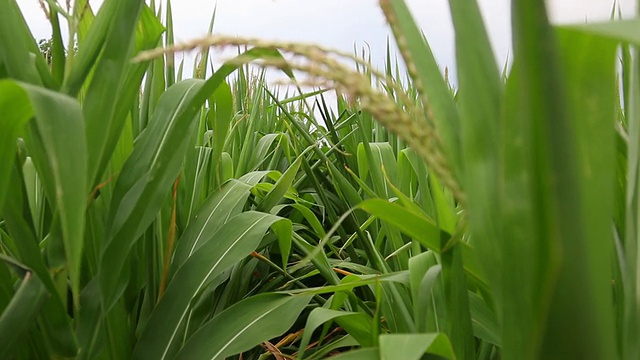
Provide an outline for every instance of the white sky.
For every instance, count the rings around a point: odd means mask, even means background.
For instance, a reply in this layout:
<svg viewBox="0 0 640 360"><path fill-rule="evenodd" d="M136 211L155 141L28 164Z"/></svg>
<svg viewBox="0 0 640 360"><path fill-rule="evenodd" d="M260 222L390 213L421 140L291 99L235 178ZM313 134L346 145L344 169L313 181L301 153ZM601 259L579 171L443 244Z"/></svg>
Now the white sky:
<svg viewBox="0 0 640 360"><path fill-rule="evenodd" d="M360 49L368 44L373 62L378 65L383 65L386 49L386 39L390 35L376 0L325 0L319 1L301 0L175 0L172 3L176 41L183 41L205 35L214 9L217 3L217 13L213 33L256 37L281 40L294 40L317 43L352 52L354 48ZM415 18L423 29L440 65L454 67L453 31L448 10L447 0L407 0ZM609 18L614 0L547 0L551 20L557 23L564 23L605 20ZM510 48L509 0L477 0L482 10L498 61L504 65ZM17 0L36 39L50 38L50 30L37 0ZM618 0L624 16L628 17L634 14L634 0ZM94 10L103 1L93 0Z"/></svg>

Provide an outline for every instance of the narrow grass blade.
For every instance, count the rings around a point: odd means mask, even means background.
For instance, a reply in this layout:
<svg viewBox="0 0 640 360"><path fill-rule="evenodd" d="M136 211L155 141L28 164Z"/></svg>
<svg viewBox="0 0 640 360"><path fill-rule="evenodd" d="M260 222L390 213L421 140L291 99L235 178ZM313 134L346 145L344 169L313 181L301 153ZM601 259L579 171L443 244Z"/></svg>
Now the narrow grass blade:
<svg viewBox="0 0 640 360"><path fill-rule="evenodd" d="M170 0L167 0L166 5L166 15L164 24L166 28L165 35L164 46L170 46L174 44L174 31L173 14L171 2ZM171 86L176 82L175 61L175 54L167 54L165 61L167 65L166 68L166 80L167 88Z"/></svg>
<svg viewBox="0 0 640 360"><path fill-rule="evenodd" d="M88 32L89 32L95 18L93 10L88 0L79 0L73 2L73 15L76 19L77 22L76 27L76 31L78 39L78 45L82 44ZM75 57L75 48L68 49L70 54ZM102 41L98 44L93 44L98 47L102 46Z"/></svg>

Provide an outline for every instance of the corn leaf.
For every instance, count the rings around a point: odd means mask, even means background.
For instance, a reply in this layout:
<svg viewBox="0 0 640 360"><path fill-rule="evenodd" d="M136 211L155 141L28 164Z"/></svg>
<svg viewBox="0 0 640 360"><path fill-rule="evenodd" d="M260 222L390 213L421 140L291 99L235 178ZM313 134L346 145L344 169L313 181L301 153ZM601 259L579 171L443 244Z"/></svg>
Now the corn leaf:
<svg viewBox="0 0 640 360"><path fill-rule="evenodd" d="M175 358L178 359L211 359L220 360L250 349L260 343L280 335L289 329L310 300L311 296L303 295L262 294L257 296L251 297L229 308L212 319L190 338Z"/></svg>
<svg viewBox="0 0 640 360"><path fill-rule="evenodd" d="M224 271L245 257L258 246L266 231L277 222L287 222L285 220L269 214L254 212L244 212L234 217L214 234L210 234L201 247L192 254L176 273L168 287L166 292L154 310L133 353L133 358L156 359L164 359L173 355L179 348L182 339L179 335L180 329L188 319L189 306L195 296L201 292L207 284Z"/></svg>

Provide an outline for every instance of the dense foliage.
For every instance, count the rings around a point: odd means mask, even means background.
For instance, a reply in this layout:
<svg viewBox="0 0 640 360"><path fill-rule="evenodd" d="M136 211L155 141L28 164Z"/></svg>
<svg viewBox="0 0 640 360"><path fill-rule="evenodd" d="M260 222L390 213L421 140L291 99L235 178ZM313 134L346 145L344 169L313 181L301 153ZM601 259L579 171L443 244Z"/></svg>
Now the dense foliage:
<svg viewBox="0 0 640 360"><path fill-rule="evenodd" d="M458 86L452 90L403 0L380 0L408 71L405 77L388 56L385 71L377 72L362 58L310 45L216 36L174 46L171 3L161 12L153 1L106 0L96 15L87 0L77 0L69 10L53 1L46 2L53 35L50 41L35 42L14 0L0 1L0 358L19 359L75 358L84 359L288 359L432 359L640 359L640 193L640 81L635 44L640 44L639 20L559 27L549 25L542 0L512 0L514 66L499 72L476 1L449 0L456 36ZM278 91L267 84L262 68L275 68L296 84ZM187 81L175 53L198 49L194 73ZM209 48L235 48L239 55L214 68L209 61ZM69 24L69 41L63 41L60 20ZM297 85L307 80L316 85L312 91Z"/></svg>

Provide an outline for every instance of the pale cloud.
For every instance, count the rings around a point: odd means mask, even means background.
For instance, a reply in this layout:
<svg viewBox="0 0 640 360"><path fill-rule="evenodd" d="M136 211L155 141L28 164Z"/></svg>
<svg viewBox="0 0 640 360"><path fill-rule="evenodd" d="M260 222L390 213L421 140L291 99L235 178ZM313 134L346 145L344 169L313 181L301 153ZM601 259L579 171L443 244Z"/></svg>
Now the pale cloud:
<svg viewBox="0 0 640 360"><path fill-rule="evenodd" d="M390 35L376 0L326 0L320 1L298 0L180 0L172 2L176 40L184 41L205 35L215 7L217 6L214 33L279 40L313 42L347 51L368 46L374 63L381 65L385 58L386 40ZM425 33L431 47L441 66L455 67L453 30L446 0L406 0L417 21ZM509 0L478 0L498 63L503 65L511 48ZM605 20L609 18L613 0L551 0L548 4L551 19L556 23L564 23ZM49 38L50 29L36 0L17 0L36 38ZM634 14L634 0L619 0L623 14L627 16ZM102 2L93 0L91 4L96 8Z"/></svg>

